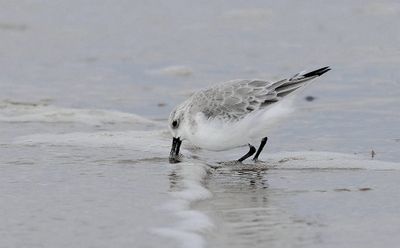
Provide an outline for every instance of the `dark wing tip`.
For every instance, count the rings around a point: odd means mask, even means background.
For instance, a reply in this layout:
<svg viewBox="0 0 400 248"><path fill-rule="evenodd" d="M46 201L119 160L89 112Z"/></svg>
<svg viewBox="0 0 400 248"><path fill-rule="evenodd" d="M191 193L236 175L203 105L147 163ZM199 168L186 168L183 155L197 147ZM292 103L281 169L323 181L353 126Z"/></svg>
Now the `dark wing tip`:
<svg viewBox="0 0 400 248"><path fill-rule="evenodd" d="M303 75L303 77L308 78L306 77L320 76L325 73L329 71L330 70L332 69L328 66L326 67L324 67L310 72Z"/></svg>

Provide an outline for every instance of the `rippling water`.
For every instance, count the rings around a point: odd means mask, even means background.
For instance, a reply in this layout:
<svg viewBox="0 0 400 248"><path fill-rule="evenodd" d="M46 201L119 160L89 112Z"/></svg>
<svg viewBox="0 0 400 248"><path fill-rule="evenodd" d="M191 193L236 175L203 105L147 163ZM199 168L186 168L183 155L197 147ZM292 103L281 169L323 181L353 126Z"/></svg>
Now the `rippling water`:
<svg viewBox="0 0 400 248"><path fill-rule="evenodd" d="M162 1L44 1L4 2L0 11L0 161L0 191L2 198L0 209L0 247L159 247L276 247L398 247L400 194L398 189L400 136L399 131L400 85L398 67L400 60L400 37L397 32L400 15L400 5L395 1L369 2L352 0L324 3L317 1L257 1L250 3L235 1L210 2ZM260 163L239 165L230 162L244 153L242 148L224 152L211 152L183 147L184 163L172 165L166 161L171 143L165 121L171 109L195 90L215 82L239 78L262 78L274 80L330 64L333 69L297 96L293 114L269 133L269 142Z"/></svg>

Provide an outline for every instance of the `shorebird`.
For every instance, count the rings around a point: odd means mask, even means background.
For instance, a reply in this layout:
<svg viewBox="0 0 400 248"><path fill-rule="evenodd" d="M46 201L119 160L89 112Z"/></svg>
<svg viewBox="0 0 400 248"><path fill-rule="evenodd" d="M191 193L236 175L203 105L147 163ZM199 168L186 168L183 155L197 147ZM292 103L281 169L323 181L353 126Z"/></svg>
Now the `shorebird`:
<svg viewBox="0 0 400 248"><path fill-rule="evenodd" d="M249 151L236 161L242 162L254 154L253 160L257 161L259 156L265 145L268 139L265 133L265 126L274 121L263 118L272 108L293 92L308 84L309 81L316 78L329 71L330 67L324 67L307 73L298 73L292 77L274 82L262 80L235 80L224 82L196 92L190 97L175 108L169 116L168 125L173 138L169 159L170 163L179 163L181 158L180 151L181 143L185 140L195 146L208 150L220 151L247 145L249 146ZM258 149L251 145L256 139L260 142Z"/></svg>

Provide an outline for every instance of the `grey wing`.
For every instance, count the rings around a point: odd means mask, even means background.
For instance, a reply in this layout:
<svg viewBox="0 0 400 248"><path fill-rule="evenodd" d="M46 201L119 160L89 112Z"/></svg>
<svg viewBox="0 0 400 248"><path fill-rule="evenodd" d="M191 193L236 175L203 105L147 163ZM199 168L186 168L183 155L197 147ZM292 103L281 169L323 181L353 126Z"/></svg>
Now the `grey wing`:
<svg viewBox="0 0 400 248"><path fill-rule="evenodd" d="M238 120L244 117L251 112L258 110L278 101L279 101L279 97L276 91L274 90L277 86L282 84L286 80L273 83L267 81L257 80L238 80L224 83L197 93L194 97L194 102L201 112L208 118L214 118L234 120Z"/></svg>
<svg viewBox="0 0 400 248"><path fill-rule="evenodd" d="M289 79L285 79L275 82L270 82L262 80L240 80L230 81L196 93L193 97L193 101L197 107L207 118L215 118L233 120L238 120L255 111L269 107L278 102L283 98L306 84L310 80L315 78L330 70L328 67L326 67L304 74L297 74Z"/></svg>

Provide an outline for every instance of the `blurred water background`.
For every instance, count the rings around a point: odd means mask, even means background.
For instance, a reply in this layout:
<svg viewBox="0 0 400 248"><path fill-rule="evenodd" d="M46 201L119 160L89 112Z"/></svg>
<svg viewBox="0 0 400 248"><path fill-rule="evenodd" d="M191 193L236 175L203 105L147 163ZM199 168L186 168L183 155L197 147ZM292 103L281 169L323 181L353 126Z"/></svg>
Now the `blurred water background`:
<svg viewBox="0 0 400 248"><path fill-rule="evenodd" d="M16 1L0 0L0 193L0 247L160 247L241 247L245 246L262 247L398 247L400 227L398 177L400 141L400 72L400 3L396 1L204 1L67 1L32 0ZM175 166L167 163L170 142L165 122L172 108L195 90L218 82L239 78L282 79L303 70L311 70L328 65L333 69L297 96L293 115L270 133L268 147L261 157L268 162L262 166L244 167L220 166L217 162L237 158L243 149L217 153L198 150L184 150L188 160Z"/></svg>

